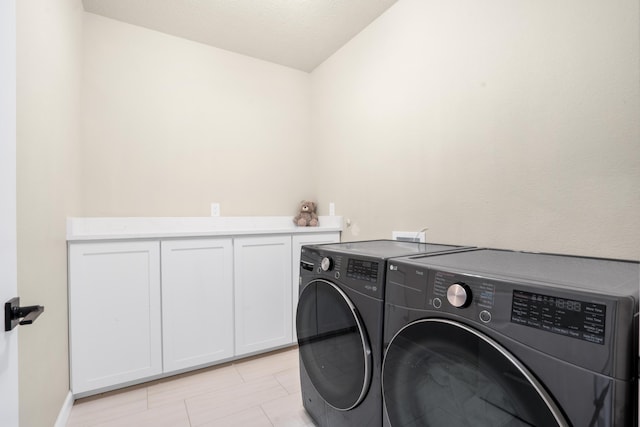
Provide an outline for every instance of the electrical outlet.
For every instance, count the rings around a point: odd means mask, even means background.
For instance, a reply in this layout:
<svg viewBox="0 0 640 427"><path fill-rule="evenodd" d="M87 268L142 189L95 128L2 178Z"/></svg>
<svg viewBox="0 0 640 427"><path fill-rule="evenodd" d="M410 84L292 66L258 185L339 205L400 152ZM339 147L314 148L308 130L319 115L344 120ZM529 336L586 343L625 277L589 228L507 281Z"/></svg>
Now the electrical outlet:
<svg viewBox="0 0 640 427"><path fill-rule="evenodd" d="M218 217L220 216L220 203L214 202L215 203L211 203L211 216Z"/></svg>
<svg viewBox="0 0 640 427"><path fill-rule="evenodd" d="M329 205L329 215L331 216L335 216L335 204L334 202L330 202Z"/></svg>

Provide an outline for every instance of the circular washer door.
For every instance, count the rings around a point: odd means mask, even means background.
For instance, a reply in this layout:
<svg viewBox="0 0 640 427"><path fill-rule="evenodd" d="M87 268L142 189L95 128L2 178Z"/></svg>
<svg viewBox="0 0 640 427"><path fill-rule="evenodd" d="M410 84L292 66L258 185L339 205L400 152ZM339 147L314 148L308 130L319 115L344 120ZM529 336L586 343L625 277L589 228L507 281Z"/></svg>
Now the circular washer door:
<svg viewBox="0 0 640 427"><path fill-rule="evenodd" d="M370 385L372 369L371 348L362 322L353 304L345 293L332 283L321 280L316 280L309 283L301 293L297 307L296 322L300 359L314 386L323 399L335 409L345 411L356 407L364 398Z"/></svg>
<svg viewBox="0 0 640 427"><path fill-rule="evenodd" d="M561 412L536 378L516 359L494 340L463 324L443 319L426 319L411 323L398 332L389 343L383 364L383 393L385 405L391 426L503 427L538 426L551 427L556 426L565 427L569 426Z"/></svg>

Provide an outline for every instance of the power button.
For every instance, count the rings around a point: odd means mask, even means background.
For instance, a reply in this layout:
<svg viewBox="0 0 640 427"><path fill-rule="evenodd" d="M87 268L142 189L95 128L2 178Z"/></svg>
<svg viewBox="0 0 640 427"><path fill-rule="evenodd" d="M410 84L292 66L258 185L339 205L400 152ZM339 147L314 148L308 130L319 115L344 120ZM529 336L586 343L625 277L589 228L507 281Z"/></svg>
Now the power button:
<svg viewBox="0 0 640 427"><path fill-rule="evenodd" d="M491 314L490 312L486 310L482 310L479 314L479 317L482 322L487 323L491 321Z"/></svg>

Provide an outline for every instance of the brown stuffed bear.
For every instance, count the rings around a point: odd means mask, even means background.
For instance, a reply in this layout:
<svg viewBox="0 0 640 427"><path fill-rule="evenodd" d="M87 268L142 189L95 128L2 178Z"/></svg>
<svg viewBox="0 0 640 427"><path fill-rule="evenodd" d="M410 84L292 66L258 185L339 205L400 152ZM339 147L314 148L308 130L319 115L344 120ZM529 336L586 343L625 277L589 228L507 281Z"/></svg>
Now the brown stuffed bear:
<svg viewBox="0 0 640 427"><path fill-rule="evenodd" d="M318 217L316 213L316 205L314 202L303 200L300 204L299 213L294 217L293 221L296 225L301 226L318 226Z"/></svg>

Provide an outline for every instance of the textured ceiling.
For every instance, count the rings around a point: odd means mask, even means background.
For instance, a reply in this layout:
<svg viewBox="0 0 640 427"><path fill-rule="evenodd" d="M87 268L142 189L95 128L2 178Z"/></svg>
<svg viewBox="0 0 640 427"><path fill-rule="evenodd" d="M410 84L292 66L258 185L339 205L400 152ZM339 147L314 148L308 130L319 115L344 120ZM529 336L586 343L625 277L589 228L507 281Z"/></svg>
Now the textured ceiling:
<svg viewBox="0 0 640 427"><path fill-rule="evenodd" d="M330 56L398 0L82 0L85 11L220 48L309 72Z"/></svg>

